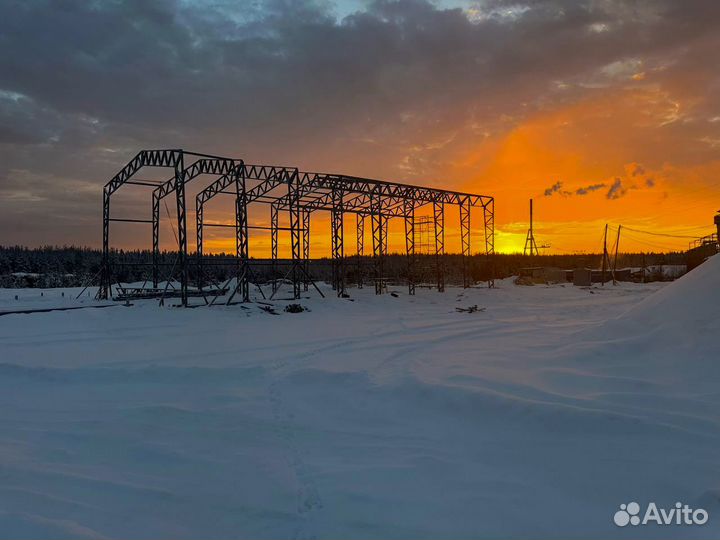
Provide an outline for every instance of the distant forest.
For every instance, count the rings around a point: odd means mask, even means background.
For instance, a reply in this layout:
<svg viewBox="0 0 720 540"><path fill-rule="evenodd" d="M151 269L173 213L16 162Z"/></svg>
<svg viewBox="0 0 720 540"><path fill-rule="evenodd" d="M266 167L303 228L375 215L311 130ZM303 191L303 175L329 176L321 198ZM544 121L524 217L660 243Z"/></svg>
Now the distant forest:
<svg viewBox="0 0 720 540"><path fill-rule="evenodd" d="M0 246L0 287L9 288L32 287L46 288L57 287L73 287L97 284L103 254L97 249L74 247L50 247L30 248L18 246ZM579 267L599 268L602 254L573 254L525 256L521 254L497 254L490 258L483 255L474 255L466 262L469 275L476 281L484 281L490 277L501 278L516 275L521 268L547 266L571 269ZM114 280L124 282L136 282L151 279L151 252L147 250L126 251L114 250L111 255L114 261L122 261L129 264L114 266ZM626 253L618 255L618 268L678 264L686 264L686 252L667 253ZM233 274L235 266L226 253L208 256L205 260L204 281L222 281ZM447 284L462 282L462 256L455 254L443 255ZM403 279L407 265L406 255L392 254L386 257L385 268L388 277ZM420 255L416 268L416 281L433 281L435 257L430 255ZM369 277L372 273L372 258L364 257L359 261L355 255L346 259L346 271L349 279L353 280L358 268ZM314 279L329 280L331 273L330 260L320 259L311 261L310 271ZM161 280L169 275L176 260L176 252L161 252ZM271 279L270 266L262 261L254 261L254 277L259 281ZM191 253L189 269L190 280L196 280L197 265ZM282 277L283 272L281 264L276 277Z"/></svg>

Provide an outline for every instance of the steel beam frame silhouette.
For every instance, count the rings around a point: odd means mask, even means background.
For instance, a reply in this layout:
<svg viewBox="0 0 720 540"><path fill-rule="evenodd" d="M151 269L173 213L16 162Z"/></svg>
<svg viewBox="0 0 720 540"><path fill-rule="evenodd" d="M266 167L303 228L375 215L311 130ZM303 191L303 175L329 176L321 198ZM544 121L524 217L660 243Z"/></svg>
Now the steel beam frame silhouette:
<svg viewBox="0 0 720 540"><path fill-rule="evenodd" d="M160 204L163 199L176 191L176 184L175 179L171 178L154 189L152 195L153 246L153 286L157 288L159 277L159 262L160 250L159 246ZM238 165L242 165L242 160L218 158L203 158L196 161L186 168L183 173L183 179L184 185L204 174L218 176L230 174ZM202 287L202 276L198 271L198 288ZM198 246L202 246L202 239L198 238Z"/></svg>
<svg viewBox="0 0 720 540"><path fill-rule="evenodd" d="M197 290L203 291L204 227L222 226L235 229L236 287L231 297L238 293L242 301L250 301L251 260L248 229L269 229L271 237L271 259L273 267L279 264L278 249L279 216L286 213L289 221L291 259L288 273L293 289L293 298L297 298L313 283L310 274L310 217L316 211L330 212L332 251L332 285L340 297L346 293L347 279L344 234L346 214L356 214L357 260L357 287L363 286L362 262L365 255L365 219L370 218L375 292L381 295L388 288L384 260L388 253L388 223L391 218L402 218L404 222L407 284L409 294L415 294L415 214L422 206L431 205L434 231L436 283L438 291L445 290L445 205L459 206L463 286L468 287L472 283L467 262L471 251L471 208L481 208L485 253L489 258L494 252L494 197L337 174L302 172L293 167L247 164L243 160L179 150L143 150L105 185L103 197L103 254L99 298L110 298L114 263L110 253L110 222L117 221L152 223L152 286L157 289L160 279L160 249L159 232L161 201L175 194L178 244L177 257L167 281L177 276L180 283L180 296L183 306L188 304L188 261L185 185L205 175L214 179L197 194L195 203L197 244ZM111 197L126 184L152 186L152 220L113 219L110 214ZM235 220L232 224L205 223L205 204L219 194L234 196ZM270 205L270 227L254 227L249 224L248 209L254 202ZM173 170L172 177L160 183L137 180L134 176L144 167L163 167ZM492 277L487 284L493 287Z"/></svg>
<svg viewBox="0 0 720 540"><path fill-rule="evenodd" d="M179 273L181 303L187 306L188 290L187 244L185 192L185 162L187 157L197 160L201 159L224 160L228 158L175 149L165 149L161 150L142 150L105 185L103 191L103 249L100 287L98 291L98 298L107 299L111 296L111 286L113 278L113 271L110 253L110 223L116 221L143 223L151 223L155 234L155 225L153 220L141 220L111 217L111 198L121 188L126 185L156 186L155 183L138 180L134 176L142 169L148 167L168 168L173 170L173 176L169 181L173 185L176 196L177 228L178 242L177 260L172 269Z"/></svg>

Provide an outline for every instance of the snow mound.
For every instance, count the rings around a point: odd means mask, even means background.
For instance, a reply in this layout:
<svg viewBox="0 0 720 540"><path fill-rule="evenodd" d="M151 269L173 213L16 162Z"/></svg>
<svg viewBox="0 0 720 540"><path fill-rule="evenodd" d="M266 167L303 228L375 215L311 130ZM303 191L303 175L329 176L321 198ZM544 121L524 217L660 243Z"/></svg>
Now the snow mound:
<svg viewBox="0 0 720 540"><path fill-rule="evenodd" d="M680 326L685 327L698 325L703 326L717 319L720 314L720 256L714 256L698 267L662 289L649 296L634 306L618 319L647 324L658 324L664 326Z"/></svg>
<svg viewBox="0 0 720 540"><path fill-rule="evenodd" d="M720 330L720 256L714 256L696 269L641 300L615 318L608 319L598 327L587 329L584 336L587 342L633 344L636 349L655 352L658 357L688 357L685 348L697 351L704 348L711 350L715 347L715 337ZM694 355L706 363L713 355ZM669 355L669 351L674 351L675 355ZM626 353L631 351L626 347Z"/></svg>
<svg viewBox="0 0 720 540"><path fill-rule="evenodd" d="M629 300L630 307L617 316L587 327L558 347L556 357L542 359L542 366L531 377L533 386L555 396L584 401L588 407L641 419L646 423L678 431L718 435L720 420L715 410L720 406L718 348L717 337L720 333L720 257L713 257L701 266L672 283L639 300ZM611 288L602 294L622 294L622 291Z"/></svg>

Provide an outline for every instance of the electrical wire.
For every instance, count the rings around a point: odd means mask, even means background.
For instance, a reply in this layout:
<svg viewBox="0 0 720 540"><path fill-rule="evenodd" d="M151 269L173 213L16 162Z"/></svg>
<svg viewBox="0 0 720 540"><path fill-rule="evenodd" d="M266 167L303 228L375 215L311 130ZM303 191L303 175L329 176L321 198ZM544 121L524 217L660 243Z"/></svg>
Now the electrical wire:
<svg viewBox="0 0 720 540"><path fill-rule="evenodd" d="M625 239L631 242L647 246L656 249L663 251L672 250L674 249L666 244L661 244L656 242L652 242L645 239L639 238L631 234L625 234ZM674 250L678 250L676 247Z"/></svg>
<svg viewBox="0 0 720 540"><path fill-rule="evenodd" d="M697 236L681 235L672 234L668 233L661 233L657 232L645 231L625 226L623 226L623 229L637 233L648 234L648 235L666 237L672 238L691 239L697 239Z"/></svg>
<svg viewBox="0 0 720 540"><path fill-rule="evenodd" d="M635 234L628 231L633 230L622 225L621 230L621 240L624 239L629 241L634 244L639 244L650 247L657 250L666 251L670 250L673 251L679 250L684 252L684 247L682 248L651 241L645 238L639 237ZM608 232L617 233L619 227L608 226ZM614 251L615 245L608 251L610 252Z"/></svg>

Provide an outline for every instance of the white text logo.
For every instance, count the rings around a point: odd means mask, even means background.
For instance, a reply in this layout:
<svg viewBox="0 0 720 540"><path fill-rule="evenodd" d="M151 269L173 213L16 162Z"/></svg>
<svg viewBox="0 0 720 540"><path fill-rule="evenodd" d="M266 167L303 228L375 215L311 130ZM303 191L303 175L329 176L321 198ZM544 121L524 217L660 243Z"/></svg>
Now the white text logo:
<svg viewBox="0 0 720 540"><path fill-rule="evenodd" d="M627 504L621 504L619 509L613 516L614 523L619 527L643 525L649 524L666 525L704 525L708 520L708 514L706 510L700 508L696 509L691 508L689 505L678 502L670 509L660 508L653 502L649 503L642 517L640 505L636 502L631 502Z"/></svg>

